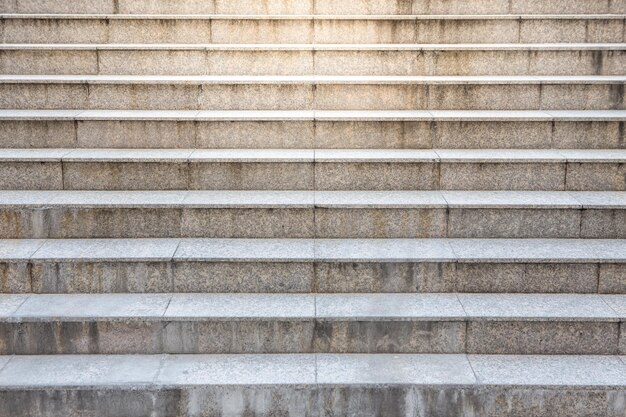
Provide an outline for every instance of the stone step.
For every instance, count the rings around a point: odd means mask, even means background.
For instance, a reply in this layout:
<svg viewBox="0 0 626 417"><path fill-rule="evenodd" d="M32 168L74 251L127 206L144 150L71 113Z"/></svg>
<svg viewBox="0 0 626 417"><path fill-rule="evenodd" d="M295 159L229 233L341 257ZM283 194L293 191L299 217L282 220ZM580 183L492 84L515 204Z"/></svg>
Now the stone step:
<svg viewBox="0 0 626 417"><path fill-rule="evenodd" d="M305 416L338 415L351 417L384 415L390 417L413 415L448 417L526 415L530 406L536 417L621 417L626 411L626 358L617 356L454 355L318 354L250 355L68 355L46 356L3 356L0 361L4 366L0 372L0 414L4 416L55 417L60 414L77 416L102 415L164 417L174 415L243 415L268 416L272 414Z"/></svg>
<svg viewBox="0 0 626 417"><path fill-rule="evenodd" d="M626 13L626 5L619 1L603 1L587 0L564 3L558 0L546 0L539 2L530 2L526 0L496 0L487 2L475 1L454 0L443 2L433 2L429 0L384 0L380 1L360 0L339 3L334 0L220 0L204 1L194 0L182 1L160 0L86 0L69 2L61 0L9 0L0 4L0 13L35 13L136 14L292 14L296 15L317 14L325 15L352 14L436 14L536 14L554 13L587 14Z"/></svg>
<svg viewBox="0 0 626 417"><path fill-rule="evenodd" d="M320 191L373 190L384 191L399 190L612 191L626 191L626 150L487 149L375 150L337 150L323 149L309 150L269 149L236 150L146 149L0 149L0 189L11 190L271 190L316 190Z"/></svg>
<svg viewBox="0 0 626 417"><path fill-rule="evenodd" d="M558 42L623 43L625 14L561 14L523 15L517 14L487 15L435 15L431 14L413 15L296 15L170 15L71 14L2 14L0 18L0 43L135 43L139 44L188 43L236 43L278 43L283 44L322 43L364 43L545 43Z"/></svg>
<svg viewBox="0 0 626 417"><path fill-rule="evenodd" d="M333 191L328 192L270 191L181 191L177 192L87 191L0 191L0 239L52 238L163 238L172 237L229 238L596 238L626 239L626 192L503 192L457 191L453 192Z"/></svg>
<svg viewBox="0 0 626 417"><path fill-rule="evenodd" d="M7 109L85 109L175 110L429 110L626 110L624 99L625 76L164 76L38 75L0 75L0 107Z"/></svg>
<svg viewBox="0 0 626 417"><path fill-rule="evenodd" d="M0 292L9 293L396 293L583 293L626 294L626 240L557 239L236 239L54 239L50 240L0 240Z"/></svg>
<svg viewBox="0 0 626 417"><path fill-rule="evenodd" d="M158 75L435 75L621 75L626 64L626 44L566 44L507 44L485 45L478 44L418 45L410 44L328 45L260 45L256 44L152 45L69 44L65 45L43 44L0 44L0 73L5 74L25 74Z"/></svg>
<svg viewBox="0 0 626 417"><path fill-rule="evenodd" d="M626 110L584 111L311 111L122 111L100 110L0 110L0 142L4 148L201 148L258 148L293 149L402 148L407 149L428 148L501 148L613 149L626 147L625 130Z"/></svg>
<svg viewBox="0 0 626 417"><path fill-rule="evenodd" d="M4 148L45 147L80 148L298 148L402 148L406 149L429 148L555 148L604 149L623 148L625 142L623 125L626 120L626 112L621 110L589 111L335 111L123 111L97 110L77 111L57 110L0 110L0 137Z"/></svg>
<svg viewBox="0 0 626 417"><path fill-rule="evenodd" d="M0 348L0 354L36 355L41 354L102 354L299 353L449 353L504 354L575 354L614 355L626 353L626 337L619 338L626 328L626 295L505 294L160 294L60 294L54 295L0 295L0 333L4 342Z"/></svg>

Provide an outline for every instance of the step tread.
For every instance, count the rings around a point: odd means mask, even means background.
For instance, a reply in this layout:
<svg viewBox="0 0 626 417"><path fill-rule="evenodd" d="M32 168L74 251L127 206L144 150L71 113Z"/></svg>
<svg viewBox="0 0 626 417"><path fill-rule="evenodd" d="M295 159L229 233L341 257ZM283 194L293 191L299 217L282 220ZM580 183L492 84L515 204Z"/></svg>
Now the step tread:
<svg viewBox="0 0 626 417"><path fill-rule="evenodd" d="M83 44L79 43L61 44L18 44L6 43L0 45L0 50L86 50L90 51L99 50L111 51L120 50L162 50L166 51L177 50L210 51L214 50L223 51L265 51L269 50L306 51L320 50L341 51L347 50L352 51L380 50L401 51L422 51L426 50L439 51L479 51L492 50L497 51L520 50L549 51L626 50L626 43L546 43L492 44L317 44L182 44Z"/></svg>
<svg viewBox="0 0 626 417"><path fill-rule="evenodd" d="M70 294L0 295L0 321L62 321L147 320L257 320L314 319L352 321L368 320L373 321L390 320L427 321L495 321L591 321L614 322L626 319L626 295L563 294L375 294Z"/></svg>
<svg viewBox="0 0 626 417"><path fill-rule="evenodd" d="M0 13L0 19L70 19L93 20L97 19L118 20L150 20L154 19L165 20L405 20L528 20L539 20L543 19L560 20L618 20L626 18L626 14L497 14L486 14L482 15L470 14L409 14L405 15L369 14L362 15L356 14L345 15L297 14L286 15L276 14L251 15L241 14L98 14L88 13L80 14L48 13L34 13L30 14L18 13Z"/></svg>
<svg viewBox="0 0 626 417"><path fill-rule="evenodd" d="M565 209L626 209L626 192L614 191L439 191L226 191L72 191L0 190L0 208L40 208L44 207L113 208L232 208L236 207L257 208L267 207L280 208L305 208L310 207L333 208L532 208Z"/></svg>
<svg viewBox="0 0 626 417"><path fill-rule="evenodd" d="M626 163L626 149L453 149L282 149L123 149L83 148L79 149L41 148L0 148L0 162L119 162L163 162L174 163L197 162L276 162L359 163L372 162L415 163L423 162L462 163L519 163L532 162L557 163L576 162L599 163Z"/></svg>
<svg viewBox="0 0 626 417"><path fill-rule="evenodd" d="M34 110L0 109L0 121L5 120L137 120L163 121L168 120L193 121L295 121L308 120L333 121L626 121L626 110L590 110L510 111L464 110L421 110L369 111L347 110L343 111L323 110L220 110L215 111L207 110L202 111L194 110Z"/></svg>
<svg viewBox="0 0 626 417"><path fill-rule="evenodd" d="M204 239L167 238L163 239L46 239L0 240L0 262L97 262L186 261L209 262L402 262L539 263L621 263L626 261L626 239L447 239L443 238L421 239Z"/></svg>
<svg viewBox="0 0 626 417"><path fill-rule="evenodd" d="M569 387L602 389L623 388L626 384L626 356L576 356L462 355L413 354L399 355L373 354L259 354L255 355L70 355L0 356L0 387L7 390L54 388L83 389L110 387L117 389L157 388L161 386L176 387L211 386L270 386L285 385L294 386L371 385L458 386Z"/></svg>
<svg viewBox="0 0 626 417"><path fill-rule="evenodd" d="M33 83L43 84L54 83L61 83L74 84L78 83L99 84L429 84L558 84L621 84L626 82L626 75L583 75L571 76L551 75L545 76L539 75L535 76L517 75L496 76L488 75L462 76L398 76L394 75L374 76L339 75L328 76L324 75L174 75L22 75L0 74L0 84Z"/></svg>

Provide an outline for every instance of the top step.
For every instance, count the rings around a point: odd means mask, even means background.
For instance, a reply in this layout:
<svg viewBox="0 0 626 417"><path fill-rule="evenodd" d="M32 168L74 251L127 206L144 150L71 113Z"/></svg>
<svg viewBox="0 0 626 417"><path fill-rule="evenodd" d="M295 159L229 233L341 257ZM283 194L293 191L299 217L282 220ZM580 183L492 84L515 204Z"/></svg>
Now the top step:
<svg viewBox="0 0 626 417"><path fill-rule="evenodd" d="M0 4L0 13L55 13L88 14L243 14L247 15L270 14L288 14L292 15L305 14L337 15L360 14L384 15L440 14L587 14L626 13L626 3L622 0L473 0L451 0L443 1L421 0L351 0L347 1L325 0L71 0L3 0Z"/></svg>
<svg viewBox="0 0 626 417"><path fill-rule="evenodd" d="M406 15L263 15L189 14L185 15L107 14L0 14L0 43L121 44L368 44L382 43L387 44L409 43L413 44L522 43L623 43L626 14L564 14L436 15L430 14Z"/></svg>

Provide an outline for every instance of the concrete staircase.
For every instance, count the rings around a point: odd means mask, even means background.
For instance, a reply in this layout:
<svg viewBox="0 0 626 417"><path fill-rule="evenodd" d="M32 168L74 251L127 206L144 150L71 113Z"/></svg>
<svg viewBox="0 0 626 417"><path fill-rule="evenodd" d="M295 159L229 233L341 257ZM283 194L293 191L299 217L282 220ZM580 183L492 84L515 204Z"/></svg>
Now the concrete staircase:
<svg viewBox="0 0 626 417"><path fill-rule="evenodd" d="M0 417L382 416L445 417L626 417L626 30L625 0L3 0L0 11Z"/></svg>

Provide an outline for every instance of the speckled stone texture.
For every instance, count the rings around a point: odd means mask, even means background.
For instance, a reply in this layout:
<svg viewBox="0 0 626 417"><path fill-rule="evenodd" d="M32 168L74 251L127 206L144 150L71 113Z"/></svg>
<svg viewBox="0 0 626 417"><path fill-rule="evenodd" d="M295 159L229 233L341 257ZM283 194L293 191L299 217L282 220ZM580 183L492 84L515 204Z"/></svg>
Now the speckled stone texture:
<svg viewBox="0 0 626 417"><path fill-rule="evenodd" d="M394 0L384 1L358 0L345 4L339 4L331 0L319 0L314 3L310 0L264 0L260 1L242 0L217 0L211 1L191 0L181 3L171 0L117 0L96 1L90 0L75 1L69 4L61 3L42 2L35 0L11 0L2 5L1 12L6 13L110 13L133 14L232 14L240 13L251 14L318 14L322 15L379 14L388 15L425 14L556 14L582 14L625 13L626 6L617 1L598 2L584 1L573 3L564 0L532 1L514 0L482 0L469 3L460 0L450 1L440 4L425 0Z"/></svg>
<svg viewBox="0 0 626 417"><path fill-rule="evenodd" d="M4 262L0 264L0 292L13 294L28 293L32 291L30 276L30 269L27 263L23 262Z"/></svg>
<svg viewBox="0 0 626 417"><path fill-rule="evenodd" d="M322 209L315 209L315 236L322 238L416 238L441 237L445 235L446 229L446 214L444 209Z"/></svg>
<svg viewBox="0 0 626 417"><path fill-rule="evenodd" d="M588 190L605 191L626 191L626 164L622 163L616 164L607 163L591 164L586 164L572 162L568 163L567 182L567 190L580 190L584 189Z"/></svg>
<svg viewBox="0 0 626 417"><path fill-rule="evenodd" d="M22 148L26 147L39 148L69 148L76 145L76 136L73 121L45 121L41 122L33 121L29 122L11 121L3 121L0 125L0 138L5 148Z"/></svg>
<svg viewBox="0 0 626 417"><path fill-rule="evenodd" d="M115 357L67 357L54 365L47 356L13 359L3 371L4 381L11 377L18 387L1 389L0 412L7 416L18 408L25 415L51 416L58 412L81 414L86 410L116 412L122 415L138 416L154 410L153 415L196 414L199 410L208 415L248 414L271 415L278 413L282 415L378 415L384 411L386 415L398 415L426 413L435 416L507 415L524 416L530 411L540 417L578 415L618 417L624 413L624 392L614 387L622 382L624 365L617 357L589 357L579 359L565 356L549 358L542 357L449 355L444 359L435 355L321 355L315 358L311 355L218 356L150 356L140 359L141 372L131 372L131 359L121 361ZM65 386L49 389L49 385L63 380L60 368L75 376L74 389ZM36 384L29 386L28 371L33 367L39 368L41 376ZM553 383L565 384L574 380L582 382L582 387L564 388ZM90 388L96 381L111 386L105 390ZM43 413L38 412L41 404L56 404ZM501 378L514 374L510 384ZM199 384L185 387L190 378ZM273 384L260 385L269 378ZM125 373L124 378L116 378L116 374ZM102 371L109 364L108 372Z"/></svg>
<svg viewBox="0 0 626 417"><path fill-rule="evenodd" d="M317 141L316 136L316 128L312 122L302 121L293 121L237 122L228 121L224 122L213 122L197 123L197 133L196 146L200 148L233 149L259 148L276 149L309 149L314 148Z"/></svg>
<svg viewBox="0 0 626 417"><path fill-rule="evenodd" d="M583 264L579 263L541 264L521 263L517 264L505 263L476 263L459 263L454 266L453 275L455 277L456 291L463 293L490 292L496 293L500 292L505 293L594 293L598 292L598 284L597 279L599 271L603 269L606 265Z"/></svg>
<svg viewBox="0 0 626 417"><path fill-rule="evenodd" d="M2 162L0 165L0 187L5 190L18 189L63 189L62 167L60 162Z"/></svg>
<svg viewBox="0 0 626 417"><path fill-rule="evenodd" d="M229 83L226 79L223 83L201 84L156 83L152 84L120 83L114 84L98 83L0 84L0 105L20 109L38 108L44 109L195 110L271 110L312 109L335 110L458 110L624 110L623 84L604 83L598 84L571 84L555 82L542 84L538 81L531 80L524 84L471 83L433 84L416 84L409 81L390 84L371 82L362 84L342 83L315 83L308 81L299 83L279 82L268 84L251 82L247 84ZM159 95L160 101L150 100L154 95ZM510 100L511 95L517 97L515 101Z"/></svg>
<svg viewBox="0 0 626 417"><path fill-rule="evenodd" d="M275 208L241 209L235 208L213 209L209 210L193 209L183 210L181 224L181 235L185 237L232 238L311 238L315 236L314 213L312 209L285 208Z"/></svg>
<svg viewBox="0 0 626 417"><path fill-rule="evenodd" d="M23 49L25 50L5 50L0 53L0 70L5 74L98 74L98 58L96 50L89 51L77 50L70 51L64 50L54 50L40 51Z"/></svg>
<svg viewBox="0 0 626 417"><path fill-rule="evenodd" d="M626 417L626 73L626 1L615 0L0 0L0 417L621 417Z"/></svg>
<svg viewBox="0 0 626 417"><path fill-rule="evenodd" d="M603 293L614 294L621 294L626 293L626 265L620 264L608 264L601 267L599 277L599 291Z"/></svg>
<svg viewBox="0 0 626 417"><path fill-rule="evenodd" d="M400 164L386 163L338 163L327 162L315 164L315 172L316 190L387 190L391 189L398 190L433 190L437 188L438 176L438 170L436 164L428 163L404 163Z"/></svg>
<svg viewBox="0 0 626 417"><path fill-rule="evenodd" d="M314 163L304 161L298 163L282 162L274 163L252 162L228 162L218 163L192 162L189 166L189 188L202 190L311 190L314 186Z"/></svg>
<svg viewBox="0 0 626 417"><path fill-rule="evenodd" d="M452 50L387 49L389 48L350 50L328 47L314 51L312 47L277 50L267 49L203 49L191 46L187 49L165 48L158 44L159 49L143 50L130 47L123 49L78 49L5 49L0 52L0 68L3 74L128 75L367 75L620 75L624 52L620 50L615 51L580 49L575 50L500 49L483 51L462 49Z"/></svg>
<svg viewBox="0 0 626 417"><path fill-rule="evenodd" d="M598 43L623 42L623 19L552 19L548 17L536 19L486 19L482 20L460 17L456 19L420 19L414 20L398 18L333 20L328 18L306 19L169 19L110 19L94 17L80 20L47 18L41 19L2 20L2 39L4 43L162 43L186 43L191 44L214 43L296 43L417 43L422 44L445 43L508 43L593 42Z"/></svg>
<svg viewBox="0 0 626 417"><path fill-rule="evenodd" d="M63 169L64 185L65 189L83 190L87 189L98 190L147 190L151 189L164 190L177 190L188 189L188 165L184 163L115 163L93 162L65 162Z"/></svg>
<svg viewBox="0 0 626 417"><path fill-rule="evenodd" d="M465 323L461 322L395 321L329 321L319 320L315 327L316 336L315 341L315 347L317 352L342 353L463 353L465 344Z"/></svg>
<svg viewBox="0 0 626 417"><path fill-rule="evenodd" d="M454 269L454 263L426 263L348 262L340 263L320 262L315 265L316 292L325 293L376 293L380 292L395 293L426 292L453 292L455 287L454 278L449 271Z"/></svg>
<svg viewBox="0 0 626 417"><path fill-rule="evenodd" d="M236 149L308 149L317 147L323 149L427 149L432 148L455 149L508 149L546 149L552 147L566 149L620 149L624 133L623 122L597 121L560 121L552 122L530 121L443 121L425 122L397 121L303 121L288 119L281 121L213 121L121 120L79 120L75 125L72 121L50 120L7 120L0 123L0 137L7 148L31 147L36 148L148 148L189 149L193 148Z"/></svg>
<svg viewBox="0 0 626 417"><path fill-rule="evenodd" d="M181 415L192 415L200 410L206 415L226 416L231 413L267 415L330 416L339 414L347 416L378 415L382 414L401 417L409 413L427 412L432 417L469 417L478 412L487 417L498 417L502 415L526 417L531 410L538 417L570 416L574 413L594 417L621 417L623 409L620 404L624 399L621 390L563 390L551 388L504 388L485 391L478 388L470 389L413 388L393 387L376 388L372 387L324 387L318 390L307 390L297 387L223 387L218 385L210 388L163 389L157 390L42 390L0 391L1 405L0 412L8 416L18 409L27 417L54 417L56 411L79 414L86 409L98 412L140 417L149 411L156 417L187 413ZM55 403L56 407L43 413L38 405ZM237 398L235 405L227 400ZM575 407L571 404L581 404Z"/></svg>
<svg viewBox="0 0 626 417"><path fill-rule="evenodd" d="M498 354L552 355L556 354L597 355L616 355L619 351L619 323L587 322L562 322L557 319L553 319L548 322L509 322L505 321L497 322L469 322L467 330L467 353Z"/></svg>
<svg viewBox="0 0 626 417"><path fill-rule="evenodd" d="M440 168L441 172L440 181L441 188L447 190L500 190L504 189L511 190L563 190L565 181L565 165L561 163L499 163L487 164L451 163L442 163Z"/></svg>
<svg viewBox="0 0 626 417"><path fill-rule="evenodd" d="M383 292L483 292L506 293L516 292L531 293L623 293L624 271L622 265L582 263L535 264L531 263L512 264L502 263L421 263L349 262L333 263L211 262L72 262L46 263L34 261L30 266L25 263L3 263L3 289L8 292L64 293L183 292L285 292L356 293ZM600 274L600 286L598 289L598 274Z"/></svg>

